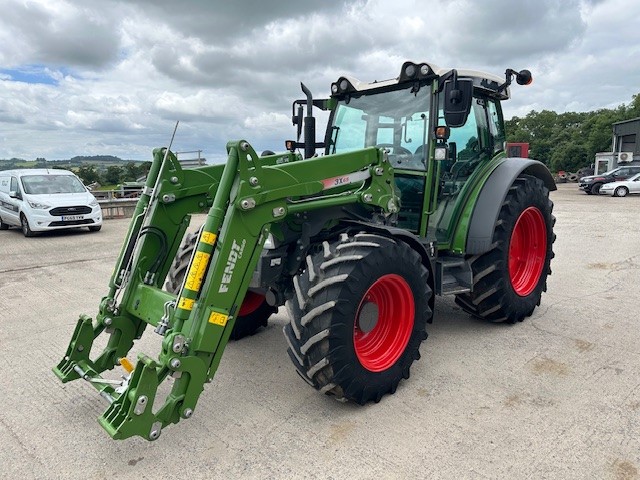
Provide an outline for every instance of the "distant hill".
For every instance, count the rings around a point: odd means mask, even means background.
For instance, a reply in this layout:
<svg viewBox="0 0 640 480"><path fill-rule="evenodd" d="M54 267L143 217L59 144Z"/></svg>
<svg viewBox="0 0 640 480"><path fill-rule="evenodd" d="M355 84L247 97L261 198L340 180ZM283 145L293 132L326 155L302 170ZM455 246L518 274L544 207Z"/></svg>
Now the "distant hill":
<svg viewBox="0 0 640 480"><path fill-rule="evenodd" d="M24 168L50 168L73 169L85 165L92 165L101 170L113 165L124 166L129 163L139 165L146 162L141 161L125 160L119 157L110 155L95 155L93 156L75 156L70 159L62 160L47 160L44 158L38 158L35 160L27 160L19 158L4 159L0 159L0 170L6 170Z"/></svg>
<svg viewBox="0 0 640 480"><path fill-rule="evenodd" d="M83 163L106 162L110 163L117 162L124 162L129 160L124 160L116 156L108 155L95 155L93 156L75 156L68 160L69 162L74 163L78 162Z"/></svg>

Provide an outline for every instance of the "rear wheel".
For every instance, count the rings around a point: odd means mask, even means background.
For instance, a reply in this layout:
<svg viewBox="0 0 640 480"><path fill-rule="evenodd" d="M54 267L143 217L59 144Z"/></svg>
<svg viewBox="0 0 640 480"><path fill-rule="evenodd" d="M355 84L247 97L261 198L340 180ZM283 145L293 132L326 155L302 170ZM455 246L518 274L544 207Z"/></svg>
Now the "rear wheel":
<svg viewBox="0 0 640 480"><path fill-rule="evenodd" d="M555 237L553 230L555 219L552 214L553 204L548 197L549 192L540 179L527 175L520 175L511 187L502 205L500 213L494 229L492 249L483 254L471 257L470 261L473 273L473 285L472 292L456 296L456 303L472 315L495 322L515 323L531 315L541 299L542 292L546 290L546 278L551 273L550 262L554 255L552 248Z"/></svg>
<svg viewBox="0 0 640 480"><path fill-rule="evenodd" d="M0 219L0 230L7 230L9 227L9 225L3 222L1 216Z"/></svg>
<svg viewBox="0 0 640 480"><path fill-rule="evenodd" d="M617 187L614 192L614 196L621 197L625 197L629 192L627 188L622 186L621 187Z"/></svg>
<svg viewBox="0 0 640 480"><path fill-rule="evenodd" d="M264 295L252 291L248 291L240 308L231 334L230 339L237 340L254 334L259 328L267 326L269 317L278 310L277 308L268 304ZM178 294L185 276L193 252L196 247L198 235L189 233L178 251L166 279L165 288L169 293Z"/></svg>
<svg viewBox="0 0 640 480"><path fill-rule="evenodd" d="M30 228L28 221L24 214L21 214L20 218L21 220L21 228L23 233L25 237L30 237L35 236L33 232Z"/></svg>
<svg viewBox="0 0 640 480"><path fill-rule="evenodd" d="M363 233L354 236L342 235L339 241L323 243L322 251L307 257L307 269L294 279L295 294L287 303L291 321L283 330L289 345L288 353L298 372L305 381L321 392L362 404L371 401L379 401L386 393L394 393L401 379L409 377L410 365L420 357L419 350L421 342L427 337L426 324L433 317L429 304L432 294L429 284L429 274L419 254L403 242L375 234Z"/></svg>

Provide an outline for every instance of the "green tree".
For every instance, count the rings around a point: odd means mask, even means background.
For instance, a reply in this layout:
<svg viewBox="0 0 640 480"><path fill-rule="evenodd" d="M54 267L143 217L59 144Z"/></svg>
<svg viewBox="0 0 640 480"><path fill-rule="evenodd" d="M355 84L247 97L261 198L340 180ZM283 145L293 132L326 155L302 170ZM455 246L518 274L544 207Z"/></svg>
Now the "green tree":
<svg viewBox="0 0 640 480"><path fill-rule="evenodd" d="M78 169L77 174L82 180L86 186L87 185L95 182L99 182L100 176L96 169L95 165L81 165Z"/></svg>
<svg viewBox="0 0 640 480"><path fill-rule="evenodd" d="M532 111L524 117L514 117L506 122L507 142L528 142L530 146L530 157L544 162L553 170L575 171L593 163L597 152L611 151L612 125L616 122L640 117L640 94L634 95L630 105L622 105L613 109L601 109L590 112L566 112L561 114L546 110L540 112Z"/></svg>
<svg viewBox="0 0 640 480"><path fill-rule="evenodd" d="M138 168L134 162L127 162L123 170L122 179L125 181L134 181L138 178L139 172Z"/></svg>
<svg viewBox="0 0 640 480"><path fill-rule="evenodd" d="M105 174L104 172L104 177L105 183L110 185L113 184L117 184L124 178L125 172L121 167L114 165L107 167Z"/></svg>

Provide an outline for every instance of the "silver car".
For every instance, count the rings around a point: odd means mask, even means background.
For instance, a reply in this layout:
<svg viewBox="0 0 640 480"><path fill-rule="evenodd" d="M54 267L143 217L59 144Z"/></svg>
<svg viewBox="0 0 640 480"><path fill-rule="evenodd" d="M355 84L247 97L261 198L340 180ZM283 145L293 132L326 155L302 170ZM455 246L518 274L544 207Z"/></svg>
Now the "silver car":
<svg viewBox="0 0 640 480"><path fill-rule="evenodd" d="M629 194L640 194L640 173L625 180L603 184L598 192L602 195L607 195L619 197L623 197Z"/></svg>

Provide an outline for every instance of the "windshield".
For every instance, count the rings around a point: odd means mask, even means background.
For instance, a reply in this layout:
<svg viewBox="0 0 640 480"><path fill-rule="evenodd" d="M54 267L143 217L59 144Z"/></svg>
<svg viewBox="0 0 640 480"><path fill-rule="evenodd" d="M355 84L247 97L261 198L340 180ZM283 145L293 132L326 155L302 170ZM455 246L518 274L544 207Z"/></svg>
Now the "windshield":
<svg viewBox="0 0 640 480"><path fill-rule="evenodd" d="M389 149L389 158L394 167L418 170L425 170L423 146L428 125L429 114L430 90L429 86L424 86L415 94L408 89L390 91L350 98L349 104L341 100L333 117L329 153L341 153L373 146L383 147Z"/></svg>
<svg viewBox="0 0 640 480"><path fill-rule="evenodd" d="M50 175L30 175L22 177L22 181L23 189L26 194L34 194L36 195L43 194L81 193L87 191L82 183L74 175L59 175L54 174Z"/></svg>
<svg viewBox="0 0 640 480"><path fill-rule="evenodd" d="M629 178L628 181L636 181L640 180L640 173L637 174Z"/></svg>

